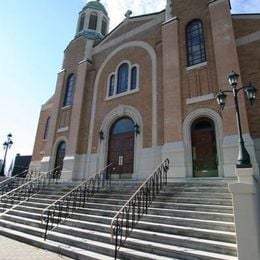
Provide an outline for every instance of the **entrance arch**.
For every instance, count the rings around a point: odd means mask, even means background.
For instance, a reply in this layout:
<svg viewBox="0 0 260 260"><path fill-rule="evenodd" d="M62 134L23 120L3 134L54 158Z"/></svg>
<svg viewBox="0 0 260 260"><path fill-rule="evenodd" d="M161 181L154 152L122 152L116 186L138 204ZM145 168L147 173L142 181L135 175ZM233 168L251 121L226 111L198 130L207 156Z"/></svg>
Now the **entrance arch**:
<svg viewBox="0 0 260 260"><path fill-rule="evenodd" d="M202 117L195 120L192 125L191 128L192 155L193 167L193 177L218 177L218 160L216 143L216 139L214 123L212 120L206 117Z"/></svg>
<svg viewBox="0 0 260 260"><path fill-rule="evenodd" d="M65 141L62 141L58 144L56 152L54 168L57 168L58 173L62 173L61 172L63 168L63 163L66 151L66 145Z"/></svg>
<svg viewBox="0 0 260 260"><path fill-rule="evenodd" d="M108 152L108 164L113 163L113 167L115 168L114 173L117 174L121 178L131 178L134 171L134 167L135 133L135 126L134 122L131 118L127 117L122 117L113 123L110 129L109 135Z"/></svg>

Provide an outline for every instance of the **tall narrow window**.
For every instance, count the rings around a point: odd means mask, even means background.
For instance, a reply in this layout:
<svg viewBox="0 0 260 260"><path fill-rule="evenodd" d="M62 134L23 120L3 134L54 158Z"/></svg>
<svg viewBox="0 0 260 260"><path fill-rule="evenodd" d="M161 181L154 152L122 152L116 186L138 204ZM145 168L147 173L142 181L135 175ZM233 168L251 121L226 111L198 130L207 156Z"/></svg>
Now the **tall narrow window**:
<svg viewBox="0 0 260 260"><path fill-rule="evenodd" d="M43 139L46 140L48 135L50 121L50 117L48 117L46 122L45 127Z"/></svg>
<svg viewBox="0 0 260 260"><path fill-rule="evenodd" d="M102 19L102 24L101 31L102 35L106 35L107 31L107 22L105 18Z"/></svg>
<svg viewBox="0 0 260 260"><path fill-rule="evenodd" d="M127 91L128 87L128 77L129 65L127 63L123 63L119 68L118 71L117 88L117 94Z"/></svg>
<svg viewBox="0 0 260 260"><path fill-rule="evenodd" d="M111 75L109 83L109 96L110 96L114 95L115 83L115 75L113 75L115 74Z"/></svg>
<svg viewBox="0 0 260 260"><path fill-rule="evenodd" d="M135 65L133 68L132 66L131 73L131 83L130 88L131 90L136 89L137 85L137 68Z"/></svg>
<svg viewBox="0 0 260 260"><path fill-rule="evenodd" d="M78 32L81 32L84 28L85 18L85 14L82 14L80 18L80 20Z"/></svg>
<svg viewBox="0 0 260 260"><path fill-rule="evenodd" d="M202 22L199 20L195 20L188 24L186 28L186 34L187 54L187 65L190 66L198 64L203 62L206 61L206 56L205 43L203 29Z"/></svg>
<svg viewBox="0 0 260 260"><path fill-rule="evenodd" d="M63 106L68 106L72 104L73 93L74 91L75 78L74 74L71 74L68 78L67 82L65 95L64 100Z"/></svg>
<svg viewBox="0 0 260 260"><path fill-rule="evenodd" d="M98 17L96 13L93 13L90 15L89 24L88 28L94 30L96 30L97 26L97 21Z"/></svg>
<svg viewBox="0 0 260 260"><path fill-rule="evenodd" d="M66 150L66 144L63 140L62 142L60 142L57 148L55 162L55 166L54 168L60 173L62 171L63 167L63 161L65 156Z"/></svg>

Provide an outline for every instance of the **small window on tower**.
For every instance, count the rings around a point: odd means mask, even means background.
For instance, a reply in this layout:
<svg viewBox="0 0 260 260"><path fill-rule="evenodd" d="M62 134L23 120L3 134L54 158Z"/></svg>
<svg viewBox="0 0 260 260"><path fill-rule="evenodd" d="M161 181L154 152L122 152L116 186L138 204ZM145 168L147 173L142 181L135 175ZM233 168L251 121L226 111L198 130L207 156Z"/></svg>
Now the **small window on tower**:
<svg viewBox="0 0 260 260"><path fill-rule="evenodd" d="M89 24L88 28L94 30L96 30L97 26L97 20L98 18L97 13L93 13L90 15Z"/></svg>
<svg viewBox="0 0 260 260"><path fill-rule="evenodd" d="M102 27L101 31L102 35L106 35L107 31L107 22L105 18L103 18L102 21Z"/></svg>
<svg viewBox="0 0 260 260"><path fill-rule="evenodd" d="M79 28L78 32L81 32L84 28L85 18L85 14L82 14L80 18Z"/></svg>

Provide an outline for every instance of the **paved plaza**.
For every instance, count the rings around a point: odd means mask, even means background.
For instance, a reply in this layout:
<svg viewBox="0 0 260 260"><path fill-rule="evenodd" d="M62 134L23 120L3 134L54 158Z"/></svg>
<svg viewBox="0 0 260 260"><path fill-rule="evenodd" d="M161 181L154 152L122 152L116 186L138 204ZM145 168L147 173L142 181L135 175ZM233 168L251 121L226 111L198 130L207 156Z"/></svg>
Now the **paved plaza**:
<svg viewBox="0 0 260 260"><path fill-rule="evenodd" d="M15 240L2 236L0 236L0 252L1 260L67 260L72 259L49 251L25 244Z"/></svg>

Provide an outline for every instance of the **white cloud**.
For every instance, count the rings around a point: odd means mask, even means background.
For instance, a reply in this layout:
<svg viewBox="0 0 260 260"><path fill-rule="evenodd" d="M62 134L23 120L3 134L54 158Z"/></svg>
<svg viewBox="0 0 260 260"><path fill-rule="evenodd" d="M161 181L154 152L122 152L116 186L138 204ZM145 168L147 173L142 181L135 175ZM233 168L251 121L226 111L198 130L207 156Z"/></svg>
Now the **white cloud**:
<svg viewBox="0 0 260 260"><path fill-rule="evenodd" d="M124 20L125 16L124 16L128 9L132 11L132 16L134 16L155 12L160 11L164 9L166 4L166 0L129 0L101 0L101 2L105 7L108 12L110 19L110 29L112 29L118 25L118 24ZM83 2L87 2L89 1L83 0Z"/></svg>
<svg viewBox="0 0 260 260"><path fill-rule="evenodd" d="M166 0L158 0L154 1L150 0L143 1L145 0L129 0L125 1L119 0L103 0L102 2L106 8L108 12L110 19L110 28L112 29L116 26L125 18L124 15L127 11L127 10L131 10L132 12L132 16L140 15L144 14L163 10L165 8L165 4Z"/></svg>
<svg viewBox="0 0 260 260"><path fill-rule="evenodd" d="M232 12L233 13L260 13L260 0L231 0Z"/></svg>

